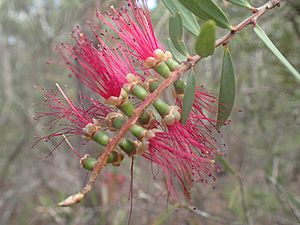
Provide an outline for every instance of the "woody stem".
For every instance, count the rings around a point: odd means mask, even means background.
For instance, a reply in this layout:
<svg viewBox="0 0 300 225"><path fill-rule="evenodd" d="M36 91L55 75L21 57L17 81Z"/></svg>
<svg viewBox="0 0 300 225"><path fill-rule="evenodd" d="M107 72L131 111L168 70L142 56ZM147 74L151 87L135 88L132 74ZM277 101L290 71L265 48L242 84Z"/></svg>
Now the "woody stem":
<svg viewBox="0 0 300 225"><path fill-rule="evenodd" d="M166 61L165 62L161 62L159 65L154 68L155 71L160 74L163 78L167 79L173 71L174 71L180 66L177 62L170 58ZM185 85L184 81L182 79L178 78L174 83L173 85L177 94L182 94L184 93Z"/></svg>
<svg viewBox="0 0 300 225"><path fill-rule="evenodd" d="M126 138L123 138L118 144L121 149L127 154L130 155L134 153L136 149L136 146L134 142ZM110 143L111 139L108 134L104 131L98 131L93 135L92 140L93 140L99 144L103 146L107 146Z"/></svg>
<svg viewBox="0 0 300 225"><path fill-rule="evenodd" d="M162 100L160 98L153 102L153 105L157 111L162 117L168 114L170 110L170 106ZM131 90L131 94L132 94L141 100L143 100L144 101L149 95L150 94L146 89L139 85L134 85L133 89Z"/></svg>

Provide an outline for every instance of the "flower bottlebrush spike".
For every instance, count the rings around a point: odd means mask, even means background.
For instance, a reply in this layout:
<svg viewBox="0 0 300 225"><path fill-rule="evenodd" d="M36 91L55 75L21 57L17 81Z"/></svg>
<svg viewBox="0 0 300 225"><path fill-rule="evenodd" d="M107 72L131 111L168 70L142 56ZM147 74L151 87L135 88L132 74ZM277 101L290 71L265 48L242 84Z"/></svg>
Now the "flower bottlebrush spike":
<svg viewBox="0 0 300 225"><path fill-rule="evenodd" d="M112 49L111 46L106 45L93 28L93 31L98 41L98 49L96 49L84 33L78 27L73 30L72 35L76 42L74 47L68 44L64 44L60 49L64 59L66 62L68 67L75 76L84 84L92 90L105 98L107 103L117 106L120 110L128 116L132 116L134 112L134 108L132 104L128 99L128 92L132 91L144 101L148 94L141 86L135 85L135 89L130 83L140 80L145 80L143 76L136 73L133 63L130 59L129 54L122 50L122 45L120 48ZM164 110L168 106L163 102L158 100L155 104L160 106L158 108ZM147 125L151 120L151 115L144 114L142 117ZM130 80L128 80L128 75L130 75ZM109 84L111 79L112 85Z"/></svg>
<svg viewBox="0 0 300 225"><path fill-rule="evenodd" d="M48 128L51 132L55 126L60 125L60 129L56 130L51 134L44 137L42 139L48 140L54 137L59 137L63 135L69 137L75 135L82 135L82 128L86 126L89 123L93 123L93 118L101 123L105 118L113 109L101 103L91 99L85 96L80 95L80 100L76 106L69 98L67 98L64 93L60 98L60 95L52 89L44 92L44 101L37 105L48 108L47 112L40 111L36 112L34 118L38 120L44 118L49 120L44 126ZM85 107L90 103L91 107ZM61 91L61 87L57 84L57 85Z"/></svg>
<svg viewBox="0 0 300 225"><path fill-rule="evenodd" d="M217 98L208 92L205 88L201 87L196 87L195 94L195 98L192 105L192 109L190 113L186 122L185 127L194 138L199 141L210 145L211 146L216 146L216 140L214 135L217 131L215 125L217 121L216 119L212 119L209 117L216 117L218 112L218 107L217 107L219 103ZM176 95L176 104L181 110L183 106L182 95Z"/></svg>
<svg viewBox="0 0 300 225"><path fill-rule="evenodd" d="M123 7L119 10L111 6L113 13L106 12L106 14L113 22L108 21L98 10L97 13L97 17L113 30L123 39L125 43L129 45L132 49L136 51L137 55L140 59L145 60L150 56L154 56L154 50L163 48L157 39L154 33L151 21L150 14L149 10L144 0L139 2L127 0L127 4L132 14L132 16L126 7Z"/></svg>
<svg viewBox="0 0 300 225"><path fill-rule="evenodd" d="M128 100L128 93L123 88L124 84L127 84L126 75L133 69L128 67L125 63L119 63L121 58L106 59L106 52L111 51L102 40L98 45L99 49L93 46L93 44L81 30L78 26L72 31L72 36L76 42L75 47L65 42L59 49L70 71L85 85L97 94L104 98L106 102L121 109L127 116L132 116L134 109L132 102ZM101 40L97 37L99 41Z"/></svg>
<svg viewBox="0 0 300 225"><path fill-rule="evenodd" d="M105 99L112 97L118 97L121 93L121 89L126 81L125 77L119 76L116 73L114 77L107 73L106 67L101 60L101 52L96 49L93 45L91 41L82 33L79 27L77 27L72 31L72 35L77 44L74 47L67 43L63 43L59 49L68 67L73 74L84 84L97 94L101 95Z"/></svg>
<svg viewBox="0 0 300 225"><path fill-rule="evenodd" d="M140 1L132 0L127 0L127 7L123 7L120 9L116 9L111 6L112 12L107 12L103 16L100 11L97 11L97 17L116 33L130 48L134 50L133 54L140 62L144 62L145 66L149 68L155 67L162 62L165 61L171 57L169 52L166 53L163 47L158 40L154 33L153 26L151 20L150 13L145 0ZM106 18L105 15L109 17L109 19Z"/></svg>
<svg viewBox="0 0 300 225"><path fill-rule="evenodd" d="M212 160L204 154L195 154L195 148L199 147L197 142L189 142L184 140L184 135L178 136L174 136L174 133L166 131L164 132L156 132L155 137L149 140L148 150L142 155L147 159L159 165L162 169L167 183L167 187L172 199L178 200L179 195L173 182L178 182L186 198L190 201L190 188L194 183L203 182L208 182L208 178L212 177L216 170L216 168L213 160Z"/></svg>
<svg viewBox="0 0 300 225"><path fill-rule="evenodd" d="M77 44L74 47L67 43L62 44L60 51L67 65L70 70L82 83L88 87L97 94L98 94L111 104L118 106L120 106L124 103L130 104L126 101L127 99L127 95L122 89L123 85L126 83L126 79L122 73L116 73L112 74L109 70L109 65L105 64L101 59L103 56L102 52L95 48L92 42L88 39L84 33L82 33L79 27L78 27L73 30L72 35ZM123 105L128 107L128 114L133 113L129 110L132 110L132 105Z"/></svg>
<svg viewBox="0 0 300 225"><path fill-rule="evenodd" d="M124 125L129 126L125 128L136 139L132 140L125 137L125 132L121 139L117 139L118 145L129 157L140 154L145 158L160 166L166 178L167 187L173 198L178 195L174 184L178 182L186 198L190 200L190 190L193 183L204 182L214 178L214 174L217 168L214 161L217 151L211 134L203 132L203 127L210 131L206 121L211 121L205 116L204 111L209 111L211 106L205 103L210 101L210 96L203 94L204 101L194 107L186 125L181 124L181 110L182 103L179 98L184 92L185 84L181 79L174 82L177 96L176 105L169 105L158 96L151 102L162 119L158 120L151 111L145 109L139 118L129 125L125 122L135 116L136 109L130 100L129 95L135 96L141 101L137 104L143 104L160 85L160 79L151 76L149 68L155 69L163 78L168 78L177 63L171 59L171 54L165 51L154 35L149 12L145 2L127 1L129 9L123 8L119 11L113 8L113 13L107 15L112 18L113 24L104 19L98 11L97 14L98 18L103 19L108 26L118 34L125 43L121 43L119 39L114 37L107 32L100 32L97 27L90 27L97 42L92 42L78 26L72 31L72 36L75 41L75 46L67 43L62 44L59 50L68 68L75 76L81 82L109 104L115 108L105 115L105 119L100 122L86 110L80 111L67 97L58 85L58 87L66 102L65 108L75 113L75 119L81 114L86 120L76 124L82 120L80 116L77 121L72 121L66 117L73 126L81 127L78 131L85 139L93 140L101 145L109 147L114 138L109 136L105 129L123 132ZM99 170L99 165L105 165L89 155L81 158L81 163L87 170ZM120 163L123 158L120 152L113 149L109 151L110 162ZM74 196L59 204L63 207L78 201L85 196L80 193L79 197ZM138 62L143 61L147 68L143 68L142 73L137 71L136 66L140 66ZM121 27L125 29L120 31Z"/></svg>
<svg viewBox="0 0 300 225"><path fill-rule="evenodd" d="M58 96L58 94L52 90L45 93L45 101L41 104L48 108L48 111L44 112L37 112L34 118L38 119L47 118L49 121L44 125L47 127L51 134L41 138L37 142L51 139L55 137L64 137L52 151L54 151L65 139L65 137L75 136L82 137L87 140L93 140L99 144L105 146L109 143L110 137L102 128L106 126L106 117L111 113L115 111L110 107L93 99L82 96L78 104L75 104L62 90L58 83L57 86L62 96L62 98ZM125 138L120 144L121 149L128 154L135 151L136 144ZM117 152L113 152L110 157L108 162L118 165L123 158L122 154ZM82 158L82 162L85 160L91 160L87 156L81 157L77 151L76 154ZM93 159L93 164L95 164L97 160ZM93 168L89 165L86 165L91 169Z"/></svg>
<svg viewBox="0 0 300 225"><path fill-rule="evenodd" d="M64 44L61 49L62 54L69 68L81 82L100 95L110 104L112 99L120 99L116 96L124 90L129 94L133 94L143 101L146 100L151 91L149 89L152 84L145 84L147 88L143 88L143 81L147 82L144 76L136 72L132 58L128 49L120 44L116 39L112 38L108 35L104 36L101 31L98 34L95 26L92 30L98 42L96 47L77 26L73 31L72 35L76 42L74 47L68 44ZM159 98L153 104L156 109L163 118L163 122L158 124L162 130L153 133L154 137L145 139L149 143L145 150L144 156L161 166L166 169L177 178L183 189L187 198L189 196L188 191L191 184L201 180L203 181L212 175L215 168L213 159L215 152L214 148L206 143L205 137L202 138L201 142L195 139L198 135L193 135L183 125L179 122L181 117L178 107L168 105ZM130 130L140 141L144 142L144 134L148 131L136 125ZM105 93L112 93L109 86L103 87L104 82L110 82L101 80L114 79L120 84L113 84L118 90L116 95L111 94L106 95ZM134 111L126 112L121 106L121 104L113 104L123 111L126 115L131 116ZM127 95L124 95L127 103ZM168 181L169 187L172 182ZM116 48L111 48L113 44ZM161 137L164 137L164 142ZM121 129L119 127L114 129Z"/></svg>

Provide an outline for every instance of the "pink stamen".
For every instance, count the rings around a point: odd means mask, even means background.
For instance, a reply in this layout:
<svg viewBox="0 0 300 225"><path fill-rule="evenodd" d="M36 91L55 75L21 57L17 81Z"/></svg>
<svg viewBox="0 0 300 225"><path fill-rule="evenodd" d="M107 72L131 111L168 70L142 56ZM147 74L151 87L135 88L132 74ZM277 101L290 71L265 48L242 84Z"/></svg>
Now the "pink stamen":
<svg viewBox="0 0 300 225"><path fill-rule="evenodd" d="M132 1L127 0L128 9L124 7L118 10L112 7L112 13L106 13L110 20L109 20L103 15L98 11L96 15L101 21L118 34L119 37L129 46L135 51L139 59L143 61L147 58L153 56L153 51L157 49L163 49L163 48L155 36L152 24L149 10L147 4L144 0L139 3L136 0Z"/></svg>
<svg viewBox="0 0 300 225"><path fill-rule="evenodd" d="M179 183L187 198L189 195L189 190L191 183L203 181L212 176L214 172L215 168L207 154L204 154L199 150L204 147L198 143L183 130L176 124L169 128L169 131L156 133L154 138L149 140L149 149L143 156L147 159L161 166L166 177L168 189L172 195L172 193L176 192L171 178L174 175ZM178 132L181 132L180 136Z"/></svg>
<svg viewBox="0 0 300 225"><path fill-rule="evenodd" d="M58 143L55 147L50 153L50 154L60 145L65 141L67 137L74 136L82 136L82 129L88 124L93 122L93 118L99 121L100 123L104 121L107 114L113 111L113 109L93 99L80 95L80 101L75 105L70 98L68 98L59 85L57 85L59 90L63 97L63 99L58 98L56 93L52 90L45 93L45 101L37 105L43 106L48 108L48 111L44 112L36 112L35 118L38 120L44 118L51 118L45 124L45 125L51 133L45 136L40 138L34 143L33 147L42 140L48 141L49 140L56 137L63 137L63 140ZM54 127L57 130L51 131ZM87 106L88 103L91 106Z"/></svg>

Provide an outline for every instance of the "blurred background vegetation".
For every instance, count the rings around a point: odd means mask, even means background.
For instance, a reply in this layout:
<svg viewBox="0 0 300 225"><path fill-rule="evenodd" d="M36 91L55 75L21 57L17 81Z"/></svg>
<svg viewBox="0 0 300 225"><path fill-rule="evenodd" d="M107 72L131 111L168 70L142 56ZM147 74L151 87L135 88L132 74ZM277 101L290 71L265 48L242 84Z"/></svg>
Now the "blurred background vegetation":
<svg viewBox="0 0 300 225"><path fill-rule="evenodd" d="M75 98L83 88L73 79L69 78L68 74L55 50L61 41L69 40L72 27L78 24L85 28L86 19L98 24L95 18L95 8L105 11L112 3L117 5L122 1L104 0L0 0L0 7L0 144L0 224L22 225L63 224L115 225L127 223L130 207L128 196L130 184L130 159L119 168L106 167L94 190L83 203L71 208L57 208L56 203L68 195L77 192L84 184L87 175L80 167L67 146L62 146L49 157L43 160L56 143L41 143L32 149L36 136L42 136L46 134L43 124L31 119L34 112L32 104L42 100L42 94L34 85L53 89L58 80ZM230 126L223 128L223 141L227 146L222 148L226 153L226 157L238 175L235 176L225 171L217 175L217 179L214 185L198 184L193 191L192 207L176 205L168 201L163 180L159 176L154 180L149 164L142 160L136 160L134 172L134 198L131 224L142 225L157 224L243 224L247 222L251 224L298 224L300 220L300 85L294 78L260 42L249 26L230 43L236 68L237 88L235 108L242 110L241 113L233 112ZM295 67L300 71L300 2L295 0L285 0L280 9L276 9L261 18L259 22L269 36ZM213 56L201 62L197 71L197 82L204 85L218 95L222 49L218 49ZM156 33L162 42L168 37L168 12L160 1L152 13ZM220 0L219 2L236 24L250 13ZM96 145L81 146L75 138L72 143L83 152L95 149ZM194 39L189 33L185 33L186 44L193 50ZM253 5L258 6L266 2L262 0L252 0ZM240 187L243 187L244 198L241 199Z"/></svg>

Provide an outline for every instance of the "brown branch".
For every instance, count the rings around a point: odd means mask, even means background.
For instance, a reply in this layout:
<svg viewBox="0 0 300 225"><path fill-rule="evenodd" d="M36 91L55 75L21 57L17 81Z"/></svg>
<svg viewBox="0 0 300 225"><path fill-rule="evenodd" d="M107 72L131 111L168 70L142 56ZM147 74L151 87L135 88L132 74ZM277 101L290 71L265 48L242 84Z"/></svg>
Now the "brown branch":
<svg viewBox="0 0 300 225"><path fill-rule="evenodd" d="M109 155L116 147L130 127L134 125L147 107L151 105L154 101L160 97L161 93L165 90L171 85L182 75L197 64L201 60L201 56L195 55L197 56L189 57L187 61L183 62L177 69L170 74L169 78L163 81L157 89L152 93L149 96L136 110L133 116L126 122L115 136L109 143L105 149L104 153L102 154L94 168L88 182L82 191L81 191L76 194L69 197L57 205L62 206L69 206L79 202L84 198L87 193L91 191L102 169L105 165ZM276 6L279 6L283 0L271 0L261 7L256 10L258 11L252 14L252 15L236 26L234 28L231 32L216 41L216 47L223 45L226 45L236 34L250 24L255 24L257 19L265 13Z"/></svg>

